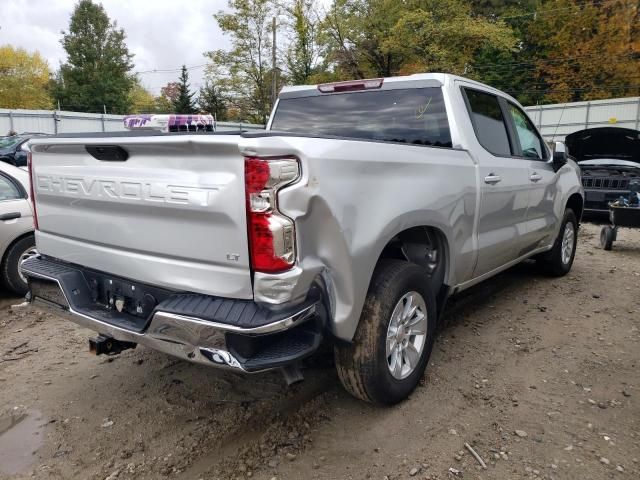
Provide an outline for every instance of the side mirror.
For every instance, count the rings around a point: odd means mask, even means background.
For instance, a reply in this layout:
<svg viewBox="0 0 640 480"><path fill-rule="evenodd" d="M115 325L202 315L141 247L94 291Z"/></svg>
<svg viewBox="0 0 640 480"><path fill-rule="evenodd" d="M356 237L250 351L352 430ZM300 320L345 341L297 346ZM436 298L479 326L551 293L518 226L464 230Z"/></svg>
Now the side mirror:
<svg viewBox="0 0 640 480"><path fill-rule="evenodd" d="M563 142L555 142L554 145L552 161L554 170L556 172L563 166L567 163L568 159L568 154L566 146Z"/></svg>
<svg viewBox="0 0 640 480"><path fill-rule="evenodd" d="M27 160L28 156L28 152L23 149L20 149L15 153L14 158L14 165L18 167L26 167L28 164Z"/></svg>

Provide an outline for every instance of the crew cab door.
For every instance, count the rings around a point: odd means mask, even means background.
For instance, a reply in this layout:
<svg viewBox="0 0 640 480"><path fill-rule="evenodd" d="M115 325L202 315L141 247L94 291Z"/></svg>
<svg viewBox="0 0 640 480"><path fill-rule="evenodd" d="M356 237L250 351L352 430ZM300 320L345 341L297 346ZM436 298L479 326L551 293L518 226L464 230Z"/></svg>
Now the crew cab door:
<svg viewBox="0 0 640 480"><path fill-rule="evenodd" d="M526 217L528 202L529 173L526 164L514 156L515 151L503 106L504 100L494 94L464 86L463 92L478 143L476 150L479 166L479 178L481 194L478 224L478 258L473 277L478 277L502 266L520 256L526 231Z"/></svg>
<svg viewBox="0 0 640 480"><path fill-rule="evenodd" d="M507 102L508 119L516 150L516 156L527 165L528 173L528 208L526 218L526 232L524 237L522 254L526 254L540 247L549 245L553 242L559 220L556 216L554 209L554 200L557 194L557 177L550 159L550 154L541 136L523 110L511 102Z"/></svg>

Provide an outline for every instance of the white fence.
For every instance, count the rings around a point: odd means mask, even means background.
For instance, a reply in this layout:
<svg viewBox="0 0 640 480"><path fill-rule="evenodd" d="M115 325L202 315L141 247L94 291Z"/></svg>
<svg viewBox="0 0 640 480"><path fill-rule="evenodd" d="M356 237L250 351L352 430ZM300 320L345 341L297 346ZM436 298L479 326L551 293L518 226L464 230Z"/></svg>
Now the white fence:
<svg viewBox="0 0 640 480"><path fill-rule="evenodd" d="M640 130L640 97L623 98L613 99L524 107L526 111L539 129L546 140L552 141L556 140L563 140L570 133L588 128L608 126L630 128Z"/></svg>
<svg viewBox="0 0 640 480"><path fill-rule="evenodd" d="M47 133L47 134L93 132L112 132L125 130L123 120L124 116L118 115L85 113L62 111L7 109L0 109L0 136L5 135L10 131L14 131L18 133L29 132ZM253 130L265 128L261 125L230 122L217 122L217 131L239 130Z"/></svg>
<svg viewBox="0 0 640 480"><path fill-rule="evenodd" d="M563 140L566 135L582 129L603 126L613 126L640 129L640 97L625 98L524 107L547 141ZM12 130L17 132L66 133L124 131L123 116L117 115L83 113L63 111L31 110L16 110L0 109L0 137ZM263 129L262 125L228 122L217 122L218 131L245 129Z"/></svg>

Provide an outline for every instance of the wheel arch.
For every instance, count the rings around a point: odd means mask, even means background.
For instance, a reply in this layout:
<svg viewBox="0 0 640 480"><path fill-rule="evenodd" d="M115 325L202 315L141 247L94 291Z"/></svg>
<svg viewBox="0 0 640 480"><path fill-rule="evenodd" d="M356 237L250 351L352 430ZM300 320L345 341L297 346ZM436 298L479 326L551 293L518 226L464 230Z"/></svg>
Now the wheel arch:
<svg viewBox="0 0 640 480"><path fill-rule="evenodd" d="M27 231L13 239L12 241L7 244L2 254L2 258L0 262L0 266L4 266L8 253L15 244L24 239L30 236L34 237L34 245L35 243L35 235L34 231Z"/></svg>
<svg viewBox="0 0 640 480"><path fill-rule="evenodd" d="M566 208L573 210L577 220L579 224L580 223L582 216L584 208L584 199L581 194L576 192L576 193L571 194L567 200L566 204Z"/></svg>
<svg viewBox="0 0 640 480"><path fill-rule="evenodd" d="M416 225L397 232L389 238L380 253L376 261L376 265L385 259L395 259L404 260L419 265L429 272L429 275L437 302L437 309L439 314L449 293L449 283L452 265L451 250L447 235L442 229L432 225Z"/></svg>

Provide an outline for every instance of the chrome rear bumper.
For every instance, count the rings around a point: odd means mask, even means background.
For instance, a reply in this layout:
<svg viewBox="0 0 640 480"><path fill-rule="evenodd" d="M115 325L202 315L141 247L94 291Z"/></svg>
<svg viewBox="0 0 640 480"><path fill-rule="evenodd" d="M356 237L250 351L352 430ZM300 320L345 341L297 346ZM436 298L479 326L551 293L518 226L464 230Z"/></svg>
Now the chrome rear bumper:
<svg viewBox="0 0 640 480"><path fill-rule="evenodd" d="M40 272L35 262L23 263L23 271L28 278L31 286L30 301L33 306L50 312L107 337L120 341L144 345L190 362L250 373L267 370L296 362L317 350L321 340L321 326L318 303L306 304L298 310L273 322L249 328L161 310L162 302L154 311L145 327L139 331L118 325L74 308L74 303L69 301L69 288L64 287L64 276ZM243 348L234 348L234 344L242 346L255 340L259 346L254 355L238 352Z"/></svg>

